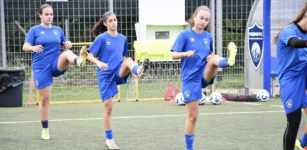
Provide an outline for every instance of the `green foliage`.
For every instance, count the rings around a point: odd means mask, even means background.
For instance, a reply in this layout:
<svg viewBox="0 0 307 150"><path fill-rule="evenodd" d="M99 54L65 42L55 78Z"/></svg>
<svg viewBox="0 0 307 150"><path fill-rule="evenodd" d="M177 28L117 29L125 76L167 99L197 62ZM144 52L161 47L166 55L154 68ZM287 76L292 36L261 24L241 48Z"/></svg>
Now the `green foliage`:
<svg viewBox="0 0 307 150"><path fill-rule="evenodd" d="M229 42L233 42L236 44L238 52L237 53L235 68L240 70L242 73L244 70L244 50L245 32L245 27L246 21L242 19L225 19L225 21L223 23L224 30L223 31L223 57L227 57L228 51L227 47Z"/></svg>

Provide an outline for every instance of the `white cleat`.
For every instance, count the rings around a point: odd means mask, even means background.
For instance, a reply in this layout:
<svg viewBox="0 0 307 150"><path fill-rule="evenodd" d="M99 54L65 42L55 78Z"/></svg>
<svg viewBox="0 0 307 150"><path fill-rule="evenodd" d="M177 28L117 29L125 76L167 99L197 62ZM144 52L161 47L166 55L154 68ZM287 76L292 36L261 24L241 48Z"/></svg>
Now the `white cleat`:
<svg viewBox="0 0 307 150"><path fill-rule="evenodd" d="M45 140L49 140L50 138L49 132L49 128L43 128L42 133L41 139Z"/></svg>
<svg viewBox="0 0 307 150"><path fill-rule="evenodd" d="M107 139L106 142L106 147L113 150L118 150L119 148L115 143L114 139L109 139L111 140Z"/></svg>

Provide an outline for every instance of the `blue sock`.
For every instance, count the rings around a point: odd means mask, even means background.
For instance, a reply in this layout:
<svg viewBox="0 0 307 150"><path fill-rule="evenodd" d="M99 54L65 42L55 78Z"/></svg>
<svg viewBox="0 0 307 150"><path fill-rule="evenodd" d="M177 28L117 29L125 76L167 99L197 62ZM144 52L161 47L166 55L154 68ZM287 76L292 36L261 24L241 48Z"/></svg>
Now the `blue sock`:
<svg viewBox="0 0 307 150"><path fill-rule="evenodd" d="M78 58L77 56L74 60L74 64L77 65L77 62Z"/></svg>
<svg viewBox="0 0 307 150"><path fill-rule="evenodd" d="M193 150L193 145L194 137L194 133L193 135L189 135L185 134L186 149L187 150Z"/></svg>
<svg viewBox="0 0 307 150"><path fill-rule="evenodd" d="M228 59L224 58L219 61L219 66L222 68L227 68L228 66L227 61L226 60Z"/></svg>
<svg viewBox="0 0 307 150"><path fill-rule="evenodd" d="M139 75L137 73L137 69L141 66L138 65L135 65L132 70L133 73L137 75Z"/></svg>
<svg viewBox="0 0 307 150"><path fill-rule="evenodd" d="M113 136L112 129L110 130L105 130L106 135L107 139L113 139Z"/></svg>
<svg viewBox="0 0 307 150"><path fill-rule="evenodd" d="M307 134L305 132L301 140L301 143L302 147L303 147L307 146Z"/></svg>
<svg viewBox="0 0 307 150"><path fill-rule="evenodd" d="M44 121L41 121L43 129L44 128L48 128L48 120Z"/></svg>

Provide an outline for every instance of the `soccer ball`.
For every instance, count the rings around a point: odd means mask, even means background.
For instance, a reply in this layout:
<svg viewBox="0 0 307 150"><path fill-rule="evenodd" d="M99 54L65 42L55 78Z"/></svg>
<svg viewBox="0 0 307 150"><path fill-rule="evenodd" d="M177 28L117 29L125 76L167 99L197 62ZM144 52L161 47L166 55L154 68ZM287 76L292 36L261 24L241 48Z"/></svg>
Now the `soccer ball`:
<svg viewBox="0 0 307 150"><path fill-rule="evenodd" d="M205 94L202 93L202 97L203 98L199 99L199 105L204 105L206 100L206 98Z"/></svg>
<svg viewBox="0 0 307 150"><path fill-rule="evenodd" d="M178 93L175 98L176 101L178 105L185 105L183 93Z"/></svg>
<svg viewBox="0 0 307 150"><path fill-rule="evenodd" d="M216 92L215 92L211 94L209 99L212 104L215 105L219 105L222 101L222 97L220 93Z"/></svg>
<svg viewBox="0 0 307 150"><path fill-rule="evenodd" d="M257 94L257 100L260 101L265 102L269 99L270 95L269 95L268 91L267 91L263 89L261 90L259 90Z"/></svg>

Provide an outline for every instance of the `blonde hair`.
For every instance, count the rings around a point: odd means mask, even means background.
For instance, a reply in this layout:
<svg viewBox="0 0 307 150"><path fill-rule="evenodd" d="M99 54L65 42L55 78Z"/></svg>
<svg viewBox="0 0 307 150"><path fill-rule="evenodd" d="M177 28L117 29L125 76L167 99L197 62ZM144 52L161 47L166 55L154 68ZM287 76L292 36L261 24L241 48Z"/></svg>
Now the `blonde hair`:
<svg viewBox="0 0 307 150"><path fill-rule="evenodd" d="M200 10L203 10L209 12L211 15L211 10L209 9L210 8L204 5L201 6L197 7L193 14L191 16L189 20L189 24L188 28L193 27L194 27L194 18L193 20L194 16L196 16ZM207 23L209 24L205 27L205 31L209 31L210 25L209 27L210 23Z"/></svg>

